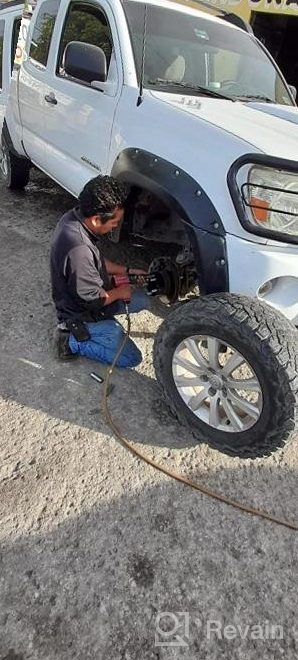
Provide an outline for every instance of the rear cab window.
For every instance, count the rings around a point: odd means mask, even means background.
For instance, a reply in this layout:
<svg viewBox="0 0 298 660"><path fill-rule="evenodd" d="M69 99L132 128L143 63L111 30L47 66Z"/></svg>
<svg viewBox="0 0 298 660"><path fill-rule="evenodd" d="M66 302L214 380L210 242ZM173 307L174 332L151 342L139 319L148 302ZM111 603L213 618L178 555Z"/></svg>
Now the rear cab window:
<svg viewBox="0 0 298 660"><path fill-rule="evenodd" d="M47 0L41 4L40 10L36 9L37 14L33 29L29 53L29 58L32 64L39 68L46 69L51 42L60 3L60 0Z"/></svg>
<svg viewBox="0 0 298 660"><path fill-rule="evenodd" d="M4 20L0 20L0 92L2 91L3 81L4 76L3 73L3 69L4 63L3 56L4 36L5 22Z"/></svg>
<svg viewBox="0 0 298 660"><path fill-rule="evenodd" d="M11 49L11 74L13 70L13 69L16 52L17 44L18 42L21 25L21 17L19 17L14 20L12 36Z"/></svg>

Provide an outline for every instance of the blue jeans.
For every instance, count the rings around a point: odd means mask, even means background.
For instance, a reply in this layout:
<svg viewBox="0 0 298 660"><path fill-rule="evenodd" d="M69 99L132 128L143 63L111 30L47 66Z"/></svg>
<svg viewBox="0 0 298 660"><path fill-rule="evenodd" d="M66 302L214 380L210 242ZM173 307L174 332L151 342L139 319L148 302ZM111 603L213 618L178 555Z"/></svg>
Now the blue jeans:
<svg viewBox="0 0 298 660"><path fill-rule="evenodd" d="M86 324L91 338L83 342L78 342L72 334L70 334L69 343L70 348L73 353L80 353L81 355L100 362L111 364L112 363L116 352L125 334L121 325L115 318L111 318L94 323L90 323ZM136 367L142 360L142 354L134 342L129 337L117 361L116 367ZM132 293L131 301L128 305L130 313L135 313L149 308L149 300L147 295L143 291L137 290ZM125 305L123 301L117 301L116 305L113 303L113 314L121 314L125 313Z"/></svg>

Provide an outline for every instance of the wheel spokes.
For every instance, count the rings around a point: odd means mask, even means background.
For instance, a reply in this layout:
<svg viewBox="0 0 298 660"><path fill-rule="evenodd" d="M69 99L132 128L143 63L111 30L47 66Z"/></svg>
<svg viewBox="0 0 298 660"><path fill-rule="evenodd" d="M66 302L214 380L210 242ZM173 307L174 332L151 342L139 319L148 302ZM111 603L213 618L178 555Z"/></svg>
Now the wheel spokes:
<svg viewBox="0 0 298 660"><path fill-rule="evenodd" d="M240 390L256 392L261 392L261 388L259 383L257 379L255 378L249 378L247 379L228 379L226 382L226 387L230 389L236 390Z"/></svg>
<svg viewBox="0 0 298 660"><path fill-rule="evenodd" d="M260 412L258 406L241 397L235 393L229 391L228 396L228 400L232 402L238 409L253 418L258 419Z"/></svg>
<svg viewBox="0 0 298 660"><path fill-rule="evenodd" d="M174 355L173 362L174 366L179 366L183 368L185 370L195 375L201 375L203 371L202 367L187 360L185 358L178 354L179 355Z"/></svg>
<svg viewBox="0 0 298 660"><path fill-rule="evenodd" d="M0 169L3 175L6 176L7 172L7 162L6 158L5 153L2 147L0 145Z"/></svg>
<svg viewBox="0 0 298 660"><path fill-rule="evenodd" d="M188 405L192 411L193 411L197 410L208 396L208 392L207 388L203 388L200 392L191 397L188 402Z"/></svg>
<svg viewBox="0 0 298 660"><path fill-rule="evenodd" d="M222 370L222 374L226 377L231 375L235 369L239 367L245 362L245 358L237 352L235 351L228 360Z"/></svg>
<svg viewBox="0 0 298 660"><path fill-rule="evenodd" d="M209 419L209 424L214 427L216 428L220 425L221 421L220 414L220 398L218 394L214 396L210 397Z"/></svg>
<svg viewBox="0 0 298 660"><path fill-rule="evenodd" d="M209 365L212 369L217 370L218 370L219 366L218 355L219 357L219 342L216 338L212 337L208 337L207 342L209 358Z"/></svg>
<svg viewBox="0 0 298 660"><path fill-rule="evenodd" d="M191 387L202 386L202 381L200 377L198 376L193 378L189 378L184 375L177 375L175 378L176 385L179 387Z"/></svg>
<svg viewBox="0 0 298 660"><path fill-rule="evenodd" d="M196 362L205 369L208 368L208 363L203 356L198 346L198 344L194 339L190 338L185 340L184 339L184 344Z"/></svg>
<svg viewBox="0 0 298 660"><path fill-rule="evenodd" d="M224 397L222 395L221 399L221 403L228 419L231 425L235 431L238 431L243 429L244 424L241 418L237 413L230 402Z"/></svg>

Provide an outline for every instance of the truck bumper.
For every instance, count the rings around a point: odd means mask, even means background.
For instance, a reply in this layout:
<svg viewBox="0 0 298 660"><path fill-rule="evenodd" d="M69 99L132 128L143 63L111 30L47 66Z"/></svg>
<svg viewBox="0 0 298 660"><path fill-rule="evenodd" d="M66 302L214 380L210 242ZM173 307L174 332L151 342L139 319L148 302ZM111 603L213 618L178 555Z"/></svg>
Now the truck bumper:
<svg viewBox="0 0 298 660"><path fill-rule="evenodd" d="M298 247L283 244L275 245L253 243L231 235L226 235L226 245L228 261L230 293L242 293L263 300L281 312L296 325L298 325Z"/></svg>

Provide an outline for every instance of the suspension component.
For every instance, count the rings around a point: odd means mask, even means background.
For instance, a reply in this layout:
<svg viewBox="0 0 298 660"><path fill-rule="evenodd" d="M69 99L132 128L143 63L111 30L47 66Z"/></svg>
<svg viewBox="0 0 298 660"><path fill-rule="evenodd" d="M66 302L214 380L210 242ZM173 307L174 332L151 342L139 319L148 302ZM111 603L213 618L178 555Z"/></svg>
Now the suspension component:
<svg viewBox="0 0 298 660"><path fill-rule="evenodd" d="M168 304L173 304L177 301L179 297L184 297L187 293L193 289L197 282L197 273L192 262L181 265L175 261L170 257L161 257L153 260L149 267L149 274L152 279L152 283L148 287L148 295L157 295L161 297L162 301ZM150 286L154 287L154 282L158 291L151 291Z"/></svg>
<svg viewBox="0 0 298 660"><path fill-rule="evenodd" d="M149 267L149 280L147 284L147 291L148 295L159 295L166 303L171 304L175 303L178 300L180 287L180 282L179 269L176 263L169 257L161 257L153 260Z"/></svg>
<svg viewBox="0 0 298 660"><path fill-rule="evenodd" d="M174 304L181 297L185 296L194 286L197 280L197 275L191 264L184 265L182 266L178 264L170 257L160 257L153 260L149 267L147 275L114 275L112 280L115 287L130 283L135 288L145 288L149 296L159 296L164 303L169 304Z"/></svg>

